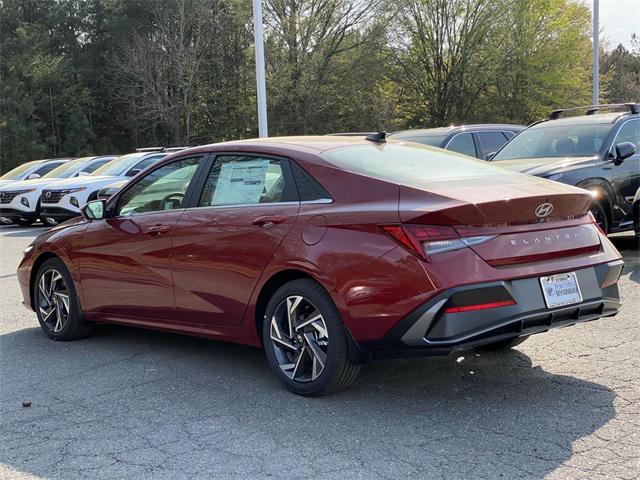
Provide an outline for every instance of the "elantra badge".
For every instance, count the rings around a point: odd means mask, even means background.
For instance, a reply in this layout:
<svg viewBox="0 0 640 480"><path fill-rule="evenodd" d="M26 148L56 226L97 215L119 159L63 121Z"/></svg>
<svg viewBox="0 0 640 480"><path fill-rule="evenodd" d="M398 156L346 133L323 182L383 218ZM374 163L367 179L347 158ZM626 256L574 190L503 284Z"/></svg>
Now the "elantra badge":
<svg viewBox="0 0 640 480"><path fill-rule="evenodd" d="M548 216L552 213L553 209L554 208L552 204L548 202L546 202L537 206L535 210L535 215L540 218L543 218Z"/></svg>

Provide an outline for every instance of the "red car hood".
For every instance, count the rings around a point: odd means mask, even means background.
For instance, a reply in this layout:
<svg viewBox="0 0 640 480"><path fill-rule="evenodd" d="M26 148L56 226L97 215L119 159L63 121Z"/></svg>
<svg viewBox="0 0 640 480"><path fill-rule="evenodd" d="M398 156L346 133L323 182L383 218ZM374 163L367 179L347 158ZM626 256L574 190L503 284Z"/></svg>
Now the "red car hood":
<svg viewBox="0 0 640 480"><path fill-rule="evenodd" d="M441 225L479 225L513 223L531 223L541 220L562 219L581 216L588 212L592 197L588 191L563 184L525 175L518 175L510 178L502 177L503 183L492 182L488 180L433 182L425 181L421 188L402 186L400 188L399 214L402 222ZM536 210L542 203L550 203L553 209L544 216L536 215Z"/></svg>

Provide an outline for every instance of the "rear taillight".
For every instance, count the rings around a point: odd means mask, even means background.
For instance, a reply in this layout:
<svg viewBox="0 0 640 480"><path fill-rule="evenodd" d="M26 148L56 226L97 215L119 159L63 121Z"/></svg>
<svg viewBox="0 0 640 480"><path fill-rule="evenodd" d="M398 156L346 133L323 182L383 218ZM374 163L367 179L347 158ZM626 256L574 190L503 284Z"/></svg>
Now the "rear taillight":
<svg viewBox="0 0 640 480"><path fill-rule="evenodd" d="M429 255L461 249L466 247L483 243L495 237L495 235L489 235L469 237L460 237L454 228L446 226L433 226L409 224L402 224L398 225L381 225L380 228L390 237L409 251L424 260L428 260Z"/></svg>

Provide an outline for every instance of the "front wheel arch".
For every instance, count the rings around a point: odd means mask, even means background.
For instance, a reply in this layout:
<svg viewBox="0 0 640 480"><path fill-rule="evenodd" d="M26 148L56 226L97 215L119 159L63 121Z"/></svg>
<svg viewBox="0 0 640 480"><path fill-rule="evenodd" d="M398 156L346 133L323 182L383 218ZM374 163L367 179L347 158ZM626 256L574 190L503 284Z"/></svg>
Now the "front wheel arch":
<svg viewBox="0 0 640 480"><path fill-rule="evenodd" d="M39 270L42 264L48 260L52 258L56 258L64 263L63 259L58 256L52 252L44 252L35 260L31 268L30 275L29 284L29 288L31 293L31 297L30 301L31 307L35 312L35 280Z"/></svg>

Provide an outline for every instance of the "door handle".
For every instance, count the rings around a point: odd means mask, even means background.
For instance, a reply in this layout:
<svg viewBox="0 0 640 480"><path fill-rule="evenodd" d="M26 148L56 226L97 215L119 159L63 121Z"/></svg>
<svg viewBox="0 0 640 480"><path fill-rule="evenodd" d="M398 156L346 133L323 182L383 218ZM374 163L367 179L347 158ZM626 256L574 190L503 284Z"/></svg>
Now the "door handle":
<svg viewBox="0 0 640 480"><path fill-rule="evenodd" d="M167 225L155 225L145 229L144 233L150 235L160 235L163 233L169 232L171 229L171 227Z"/></svg>
<svg viewBox="0 0 640 480"><path fill-rule="evenodd" d="M288 218L286 216L274 215L268 215L266 216L262 216L255 219L251 224L263 227L268 227L285 222Z"/></svg>

